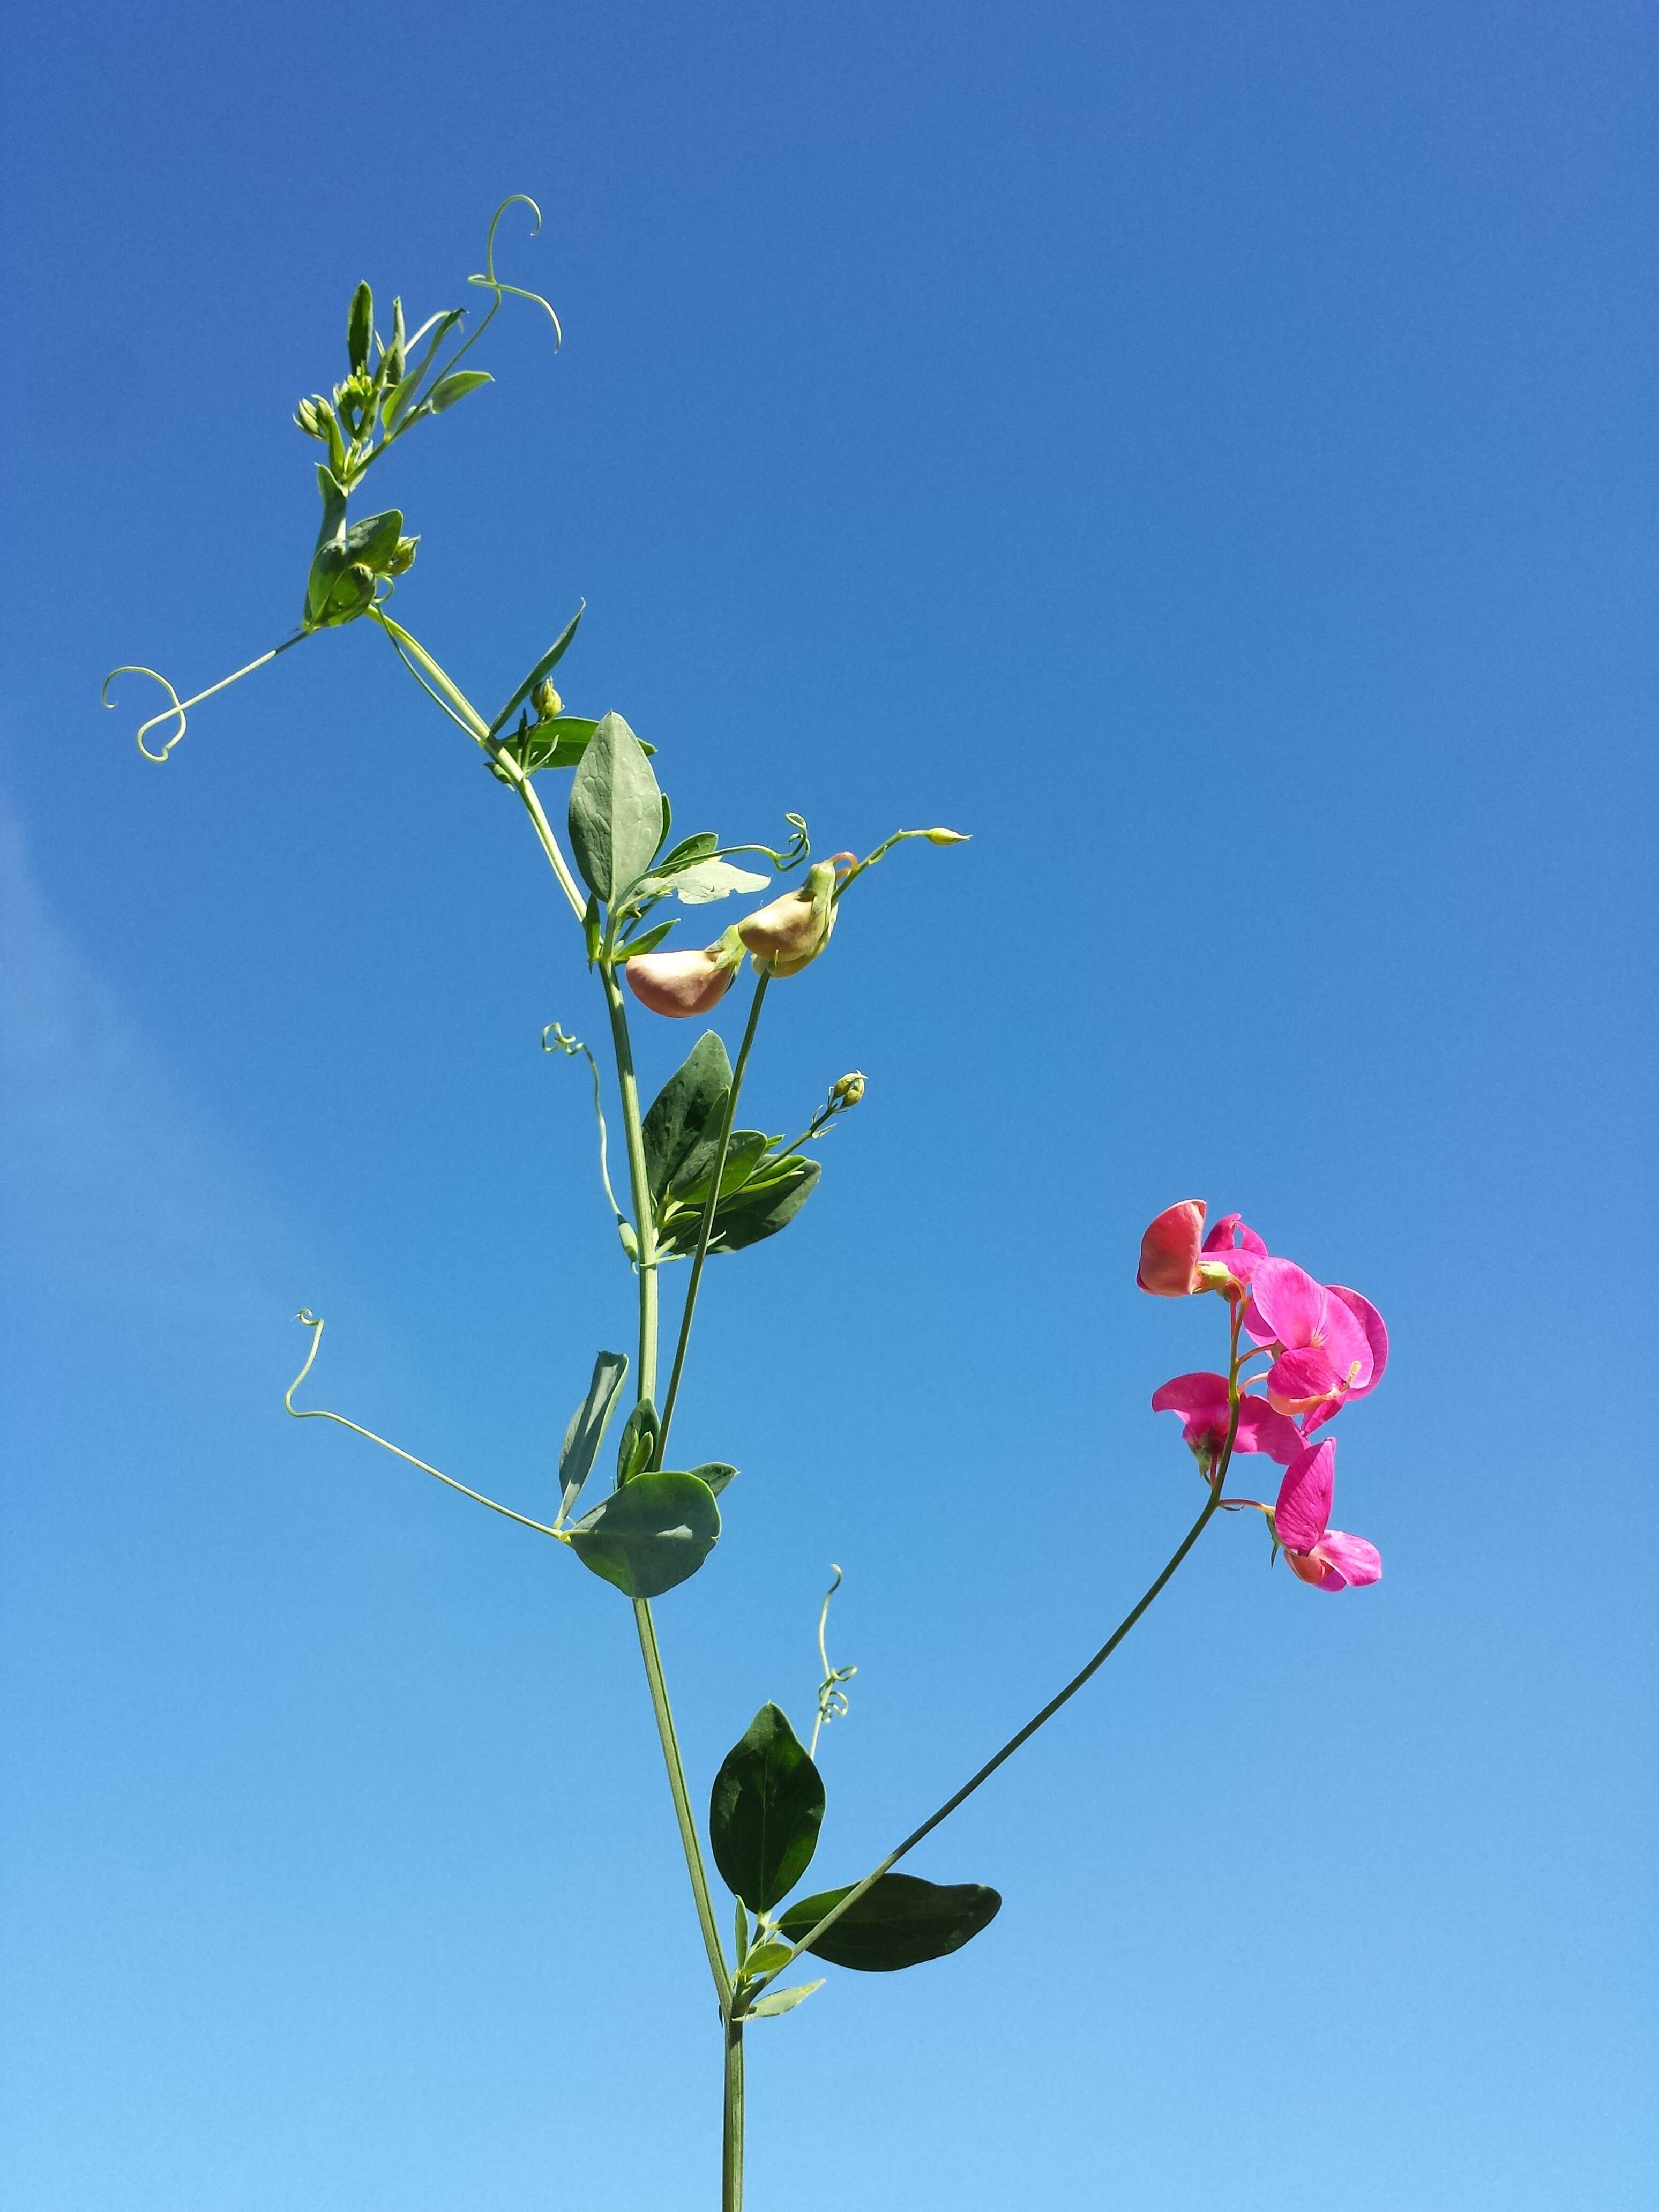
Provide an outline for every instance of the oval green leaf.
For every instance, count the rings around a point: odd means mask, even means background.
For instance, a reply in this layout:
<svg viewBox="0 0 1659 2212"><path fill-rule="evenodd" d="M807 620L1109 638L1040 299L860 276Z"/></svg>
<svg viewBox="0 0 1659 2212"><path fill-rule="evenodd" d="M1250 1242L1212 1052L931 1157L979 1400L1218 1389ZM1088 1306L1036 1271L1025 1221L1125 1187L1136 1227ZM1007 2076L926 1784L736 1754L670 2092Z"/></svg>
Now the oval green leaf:
<svg viewBox="0 0 1659 2212"><path fill-rule="evenodd" d="M568 1513L589 1475L629 1363L624 1352L600 1352L596 1359L587 1394L568 1425L560 1455L561 1497L560 1519Z"/></svg>
<svg viewBox="0 0 1659 2212"><path fill-rule="evenodd" d="M709 1831L715 1863L727 1887L755 1912L765 1911L788 1893L810 1863L816 1848L825 1804L825 1790L817 1768L780 1709L770 1702L763 1707L717 1772L711 1795Z"/></svg>
<svg viewBox="0 0 1659 2212"><path fill-rule="evenodd" d="M493 376L488 373L476 370L455 372L444 377L436 384L425 404L434 414L440 414L473 392L494 381Z"/></svg>
<svg viewBox="0 0 1659 2212"><path fill-rule="evenodd" d="M649 868L662 833L661 794L642 746L623 717L613 713L602 717L575 772L569 805L568 826L577 862L590 889L610 904Z"/></svg>
<svg viewBox="0 0 1659 2212"><path fill-rule="evenodd" d="M658 1597L696 1573L720 1537L720 1512L708 1486L689 1473L667 1471L639 1474L569 1529L570 1545L586 1567L635 1601Z"/></svg>
<svg viewBox="0 0 1659 2212"><path fill-rule="evenodd" d="M1003 1900L997 1891L977 1883L943 1886L901 1874L886 1874L811 1947L812 1954L832 1964L862 1972L893 1972L951 1954L972 1939L994 1917ZM778 1932L797 1945L854 1885L799 1900L779 1917Z"/></svg>
<svg viewBox="0 0 1659 2212"><path fill-rule="evenodd" d="M726 1047L718 1033L706 1031L653 1101L645 1118L642 1132L650 1192L659 1200L708 1133L711 1157L732 1073Z"/></svg>

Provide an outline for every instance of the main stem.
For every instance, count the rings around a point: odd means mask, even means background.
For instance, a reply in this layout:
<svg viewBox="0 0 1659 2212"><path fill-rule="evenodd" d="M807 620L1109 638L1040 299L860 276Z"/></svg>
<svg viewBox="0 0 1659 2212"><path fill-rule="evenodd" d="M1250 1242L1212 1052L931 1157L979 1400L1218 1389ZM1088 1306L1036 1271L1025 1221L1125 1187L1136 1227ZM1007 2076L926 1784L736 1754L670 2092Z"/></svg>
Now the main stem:
<svg viewBox="0 0 1659 2212"><path fill-rule="evenodd" d="M638 1093L625 1006L613 969L601 963L600 974L611 1021L634 1204L639 1288L637 1397L641 1401L653 1396L658 1352L658 1290L655 1236ZM721 1947L649 1602L640 1599L633 1607L641 1655L698 1920L722 2012L729 2004L732 1987Z"/></svg>
<svg viewBox="0 0 1659 2212"><path fill-rule="evenodd" d="M722 2212L742 2212L744 2189L744 2057L743 2044L744 2022L740 2018L729 2018L726 2021L722 2148Z"/></svg>

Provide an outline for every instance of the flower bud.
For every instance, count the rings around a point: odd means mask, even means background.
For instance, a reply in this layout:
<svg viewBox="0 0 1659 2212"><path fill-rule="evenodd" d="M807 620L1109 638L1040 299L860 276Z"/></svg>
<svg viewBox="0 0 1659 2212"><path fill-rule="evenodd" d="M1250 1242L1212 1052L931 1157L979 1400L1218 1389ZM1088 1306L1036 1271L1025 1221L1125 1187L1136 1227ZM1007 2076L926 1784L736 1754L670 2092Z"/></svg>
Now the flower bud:
<svg viewBox="0 0 1659 2212"><path fill-rule="evenodd" d="M961 833L945 828L933 828L924 833L928 842L937 846L945 846L969 841L969 833Z"/></svg>
<svg viewBox="0 0 1659 2212"><path fill-rule="evenodd" d="M366 282L360 283L353 295L348 319L348 349L351 368L355 372L364 369L369 355L374 324L374 307L372 290Z"/></svg>
<svg viewBox="0 0 1659 2212"><path fill-rule="evenodd" d="M635 997L651 1011L675 1018L708 1013L730 987L743 957L744 946L736 941L735 932L729 932L714 945L700 951L665 951L637 955L625 963L624 975Z"/></svg>
<svg viewBox="0 0 1659 2212"><path fill-rule="evenodd" d="M860 1103L866 1091L866 1079L860 1072L854 1071L842 1076L830 1089L830 1099L840 1109L850 1109Z"/></svg>
<svg viewBox="0 0 1659 2212"><path fill-rule="evenodd" d="M544 678L534 689L532 694L532 704L538 720L549 720L559 715L562 710L562 701L550 678Z"/></svg>
<svg viewBox="0 0 1659 2212"><path fill-rule="evenodd" d="M780 978L798 973L823 950L833 930L836 913L833 896L838 871L833 860L814 864L803 884L737 925L737 933L757 970L768 968Z"/></svg>
<svg viewBox="0 0 1659 2212"><path fill-rule="evenodd" d="M418 537L399 537L392 554L386 562L384 573L392 577L398 577L405 574L411 566L415 558L418 544Z"/></svg>

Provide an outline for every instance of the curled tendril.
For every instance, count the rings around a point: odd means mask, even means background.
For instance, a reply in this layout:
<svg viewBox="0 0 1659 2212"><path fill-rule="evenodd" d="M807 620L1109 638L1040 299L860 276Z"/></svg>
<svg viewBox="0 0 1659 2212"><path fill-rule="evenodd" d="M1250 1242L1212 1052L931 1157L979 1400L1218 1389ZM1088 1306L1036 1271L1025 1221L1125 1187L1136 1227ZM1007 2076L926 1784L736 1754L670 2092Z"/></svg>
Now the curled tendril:
<svg viewBox="0 0 1659 2212"><path fill-rule="evenodd" d="M186 700L181 700L169 679L153 669L140 664L125 664L111 671L100 689L100 703L112 711L117 702L109 696L110 685L123 673L137 673L155 682L167 693L171 705L141 725L135 738L140 752L151 762L164 763L186 732L188 710L262 667L302 639L307 633L301 630L238 671ZM152 750L144 742L148 732L176 716L177 726L159 750Z"/></svg>
<svg viewBox="0 0 1659 2212"><path fill-rule="evenodd" d="M805 817L789 811L784 817L791 829L792 836L782 848L772 848L762 843L746 843L719 848L715 857L729 857L741 853L767 856L778 873L785 872L805 859L810 852L810 841Z"/></svg>
<svg viewBox="0 0 1659 2212"><path fill-rule="evenodd" d="M509 196L497 209L490 222L486 245L486 273L471 275L467 280L471 284L492 290L497 307L504 293L521 297L541 306L549 316L556 335L556 343L562 344L562 330L556 311L545 298L532 290L506 283L496 276L494 264L494 243L497 228L507 210L514 204L523 204L532 210L534 221L531 236L538 235L542 226L542 213L537 203L528 195L519 193Z"/></svg>
<svg viewBox="0 0 1659 2212"><path fill-rule="evenodd" d="M859 1671L855 1664L832 1669L826 1650L827 1623L831 1601L842 1583L842 1570L832 1562L833 1580L822 1601L817 1635L818 1647L824 1674L817 1692L817 1712L809 1747L809 1757L814 1757L820 1732L832 1719L847 1717L850 1703L842 1686Z"/></svg>
<svg viewBox="0 0 1659 2212"><path fill-rule="evenodd" d="M559 1530L532 1519L458 1481L356 1422L327 1409L299 1409L293 1403L294 1395L307 1378L318 1353L325 1325L324 1319L302 1308L295 1318L313 1333L303 1365L284 1395L284 1407L295 1419L324 1419L349 1429L470 1498L532 1530L568 1541Z"/></svg>
<svg viewBox="0 0 1659 2212"><path fill-rule="evenodd" d="M601 1177L606 1197L611 1206L623 1245L630 1258L637 1259L638 1245L635 1235L617 1202L608 1172L608 1133L603 1109L601 1077L595 1056L584 1042L565 1032L557 1022L546 1025L542 1034L542 1049L546 1053L563 1052L568 1057L580 1054L586 1058L592 1079L594 1109L598 1124Z"/></svg>

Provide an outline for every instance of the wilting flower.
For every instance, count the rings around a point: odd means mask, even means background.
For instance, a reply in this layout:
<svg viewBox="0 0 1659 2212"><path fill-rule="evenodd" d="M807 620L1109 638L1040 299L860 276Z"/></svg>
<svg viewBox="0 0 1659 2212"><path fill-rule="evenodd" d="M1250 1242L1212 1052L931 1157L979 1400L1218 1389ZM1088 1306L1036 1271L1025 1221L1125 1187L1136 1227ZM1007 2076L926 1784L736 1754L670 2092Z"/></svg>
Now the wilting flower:
<svg viewBox="0 0 1659 2212"><path fill-rule="evenodd" d="M824 949L833 931L837 913L834 895L839 872L855 857L848 853L813 865L802 884L738 923L736 930L757 970L768 969L774 976L785 977L799 973Z"/></svg>
<svg viewBox="0 0 1659 2212"><path fill-rule="evenodd" d="M1208 1480L1225 1443L1231 1416L1226 1378L1219 1373L1197 1372L1173 1378L1152 1394L1152 1411L1174 1410L1182 1415L1183 1437L1199 1460L1200 1469ZM1273 1410L1265 1399L1247 1395L1241 1399L1234 1452L1263 1454L1283 1467L1305 1449L1307 1442L1291 1420Z"/></svg>
<svg viewBox="0 0 1659 2212"><path fill-rule="evenodd" d="M701 950L646 953L635 956L626 963L624 971L629 986L641 1003L653 1012L679 1018L711 1012L730 987L744 953L734 931L728 931L714 945Z"/></svg>
<svg viewBox="0 0 1659 2212"><path fill-rule="evenodd" d="M1249 1299L1244 1313L1244 1328L1257 1345L1279 1348L1266 1380L1268 1400L1275 1410L1288 1415L1305 1415L1310 1431L1328 1419L1352 1396L1367 1394L1379 1380L1388 1356L1388 1337L1380 1316L1369 1302L1343 1287L1322 1285L1294 1262L1262 1256L1249 1269Z"/></svg>
<svg viewBox="0 0 1659 2212"><path fill-rule="evenodd" d="M1246 1281L1255 1260L1267 1255L1265 1242L1235 1213L1221 1217L1206 1237L1204 1234L1206 1202L1188 1200L1169 1208L1154 1219L1143 1236L1137 1282L1140 1287L1154 1295L1176 1297Z"/></svg>
<svg viewBox="0 0 1659 2212"><path fill-rule="evenodd" d="M1334 1490L1334 1440L1306 1447L1287 1468L1273 1514L1274 1534L1293 1572L1304 1582L1329 1591L1378 1582L1382 1572L1380 1554L1369 1541L1328 1527Z"/></svg>

